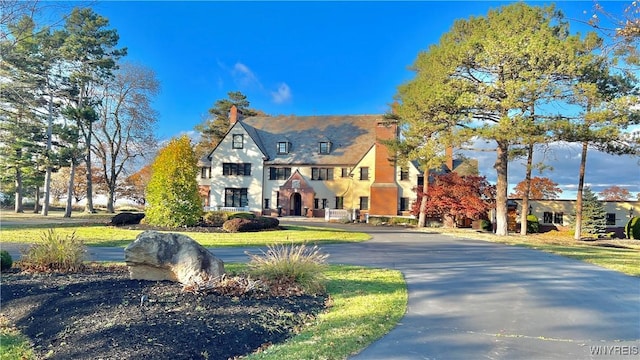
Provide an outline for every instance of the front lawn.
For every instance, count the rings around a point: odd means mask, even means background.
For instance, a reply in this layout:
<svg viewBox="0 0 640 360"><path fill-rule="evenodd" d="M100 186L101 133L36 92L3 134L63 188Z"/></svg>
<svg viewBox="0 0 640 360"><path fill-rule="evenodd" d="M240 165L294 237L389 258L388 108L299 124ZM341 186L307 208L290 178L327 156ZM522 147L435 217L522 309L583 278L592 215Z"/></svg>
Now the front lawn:
<svg viewBox="0 0 640 360"><path fill-rule="evenodd" d="M187 235L205 247L229 247L252 246L265 246L271 244L322 244L366 241L371 237L365 233L351 232L338 229L298 226L286 226L284 230L255 232L249 233L223 233L219 232L207 233L183 231L179 229L172 231ZM47 228L54 227L56 232L62 236L74 234L88 246L119 247L125 247L134 240L143 230L130 230L125 227L117 227L100 224L65 224L64 226L56 225L37 225L3 226L0 235L1 242L24 243L32 243L38 241Z"/></svg>

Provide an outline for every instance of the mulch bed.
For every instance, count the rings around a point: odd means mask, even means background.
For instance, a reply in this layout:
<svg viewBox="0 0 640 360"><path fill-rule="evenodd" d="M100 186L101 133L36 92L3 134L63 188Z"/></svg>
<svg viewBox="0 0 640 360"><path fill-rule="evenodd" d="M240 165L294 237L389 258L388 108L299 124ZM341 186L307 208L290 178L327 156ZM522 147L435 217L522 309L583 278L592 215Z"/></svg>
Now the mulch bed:
<svg viewBox="0 0 640 360"><path fill-rule="evenodd" d="M164 281L160 282L130 280L125 266L92 266L78 274L31 274L14 269L1 274L0 314L30 339L38 356L56 359L235 359L285 340L295 334L296 330L313 320L316 314L324 310L327 297L306 295L278 296L244 294L240 295L224 295L215 292L195 293L183 291L181 284Z"/></svg>

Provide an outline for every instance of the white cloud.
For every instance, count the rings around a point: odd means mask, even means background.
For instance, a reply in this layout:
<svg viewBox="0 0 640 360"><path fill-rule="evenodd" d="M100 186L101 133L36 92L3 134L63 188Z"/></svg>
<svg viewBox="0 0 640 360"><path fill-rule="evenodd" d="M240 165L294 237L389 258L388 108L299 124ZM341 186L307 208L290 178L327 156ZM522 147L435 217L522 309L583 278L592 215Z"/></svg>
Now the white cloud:
<svg viewBox="0 0 640 360"><path fill-rule="evenodd" d="M585 185L590 186L593 191L597 193L610 186L617 185L625 188L633 194L640 191L640 158L626 155L620 156L612 155L589 148L586 164ZM551 168L543 171L533 170L532 176L548 177L558 184L563 191L561 198L570 199L575 197L578 182L581 148L581 144L572 144L556 142L536 149L534 153L534 162L542 162ZM496 159L496 152L476 151L463 151L464 155L470 158L478 160L480 174L486 176L490 182L495 183L496 179L496 172L493 166ZM509 163L508 178L511 190L516 184L524 179L525 173L524 159L515 159ZM487 148L486 144L482 141L476 141L470 148Z"/></svg>
<svg viewBox="0 0 640 360"><path fill-rule="evenodd" d="M263 88L263 87L258 78L250 68L246 65L239 62L234 65L232 72L232 75L238 84L243 87L252 87L256 86L259 88Z"/></svg>
<svg viewBox="0 0 640 360"><path fill-rule="evenodd" d="M271 92L272 99L276 104L280 104L289 101L292 97L291 91L289 86L285 83L281 83L276 91Z"/></svg>

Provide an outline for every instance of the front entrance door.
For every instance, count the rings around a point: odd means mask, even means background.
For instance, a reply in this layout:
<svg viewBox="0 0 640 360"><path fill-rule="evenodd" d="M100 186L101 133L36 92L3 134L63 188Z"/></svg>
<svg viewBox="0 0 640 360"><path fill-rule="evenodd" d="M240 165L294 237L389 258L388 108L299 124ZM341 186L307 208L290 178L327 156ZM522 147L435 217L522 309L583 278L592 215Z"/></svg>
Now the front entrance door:
<svg viewBox="0 0 640 360"><path fill-rule="evenodd" d="M302 214L302 199L300 194L298 193L293 193L291 197L291 209L292 215L297 216L301 216Z"/></svg>

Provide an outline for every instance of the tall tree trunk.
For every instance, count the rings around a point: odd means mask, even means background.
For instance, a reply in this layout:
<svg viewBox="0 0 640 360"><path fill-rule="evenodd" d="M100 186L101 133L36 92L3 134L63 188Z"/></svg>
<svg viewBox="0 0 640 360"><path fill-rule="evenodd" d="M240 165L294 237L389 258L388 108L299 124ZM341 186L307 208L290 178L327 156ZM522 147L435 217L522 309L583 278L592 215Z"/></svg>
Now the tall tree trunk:
<svg viewBox="0 0 640 360"><path fill-rule="evenodd" d="M70 177L67 190L67 199L66 204L65 213L63 217L67 218L71 217L72 209L72 200L74 197L73 193L74 183L75 170L76 164L75 166L75 161L71 161L70 176Z"/></svg>
<svg viewBox="0 0 640 360"><path fill-rule="evenodd" d="M529 214L529 199L531 187L531 175L532 171L533 151L533 144L529 144L528 149L525 180L525 191L524 195L522 199L522 208L520 216L521 225L520 234L525 236L527 233L527 217Z"/></svg>
<svg viewBox="0 0 640 360"><path fill-rule="evenodd" d="M36 186L35 189L35 201L33 213L36 214L38 214L39 210L40 194L40 190L39 186Z"/></svg>
<svg viewBox="0 0 640 360"><path fill-rule="evenodd" d="M582 214L583 200L582 202L584 184L588 143L587 141L583 141L582 146L581 159L579 171L579 179L576 202L575 229L574 239L578 240L581 238L582 226Z"/></svg>
<svg viewBox="0 0 640 360"><path fill-rule="evenodd" d="M496 191L496 235L501 236L505 236L508 234L507 207L507 197L508 183L507 179L508 167L508 143L502 141L498 141L496 161L494 165L497 174Z"/></svg>
<svg viewBox="0 0 640 360"><path fill-rule="evenodd" d="M14 209L16 213L23 213L24 211L23 205L22 188L22 173L19 167L16 167L15 188L15 204Z"/></svg>
<svg viewBox="0 0 640 360"><path fill-rule="evenodd" d="M87 144L87 149L85 157L86 161L86 179L87 183L86 190L86 200L85 212L89 213L93 213L95 212L93 204L93 193L92 174L91 163L92 165L91 156L90 144L91 138L91 130L89 129L88 134L84 137ZM91 127L91 123L87 126Z"/></svg>
<svg viewBox="0 0 640 360"><path fill-rule="evenodd" d="M108 196L107 203L107 212L109 213L113 213L115 212L114 208L115 198L115 187L110 185L109 186Z"/></svg>
<svg viewBox="0 0 640 360"><path fill-rule="evenodd" d="M418 228L426 227L426 223L427 201L427 195L429 183L429 170L425 169L424 173L423 184L423 193L420 206L418 221Z"/></svg>
<svg viewBox="0 0 640 360"><path fill-rule="evenodd" d="M45 176L44 187L44 194L42 212L42 216L48 216L49 207L50 199L51 177L52 174L51 159L50 159L52 147L52 138L53 116L53 111L52 107L53 101L53 93L49 86L50 98L48 108L48 115L47 119L48 123L47 130L47 164Z"/></svg>

